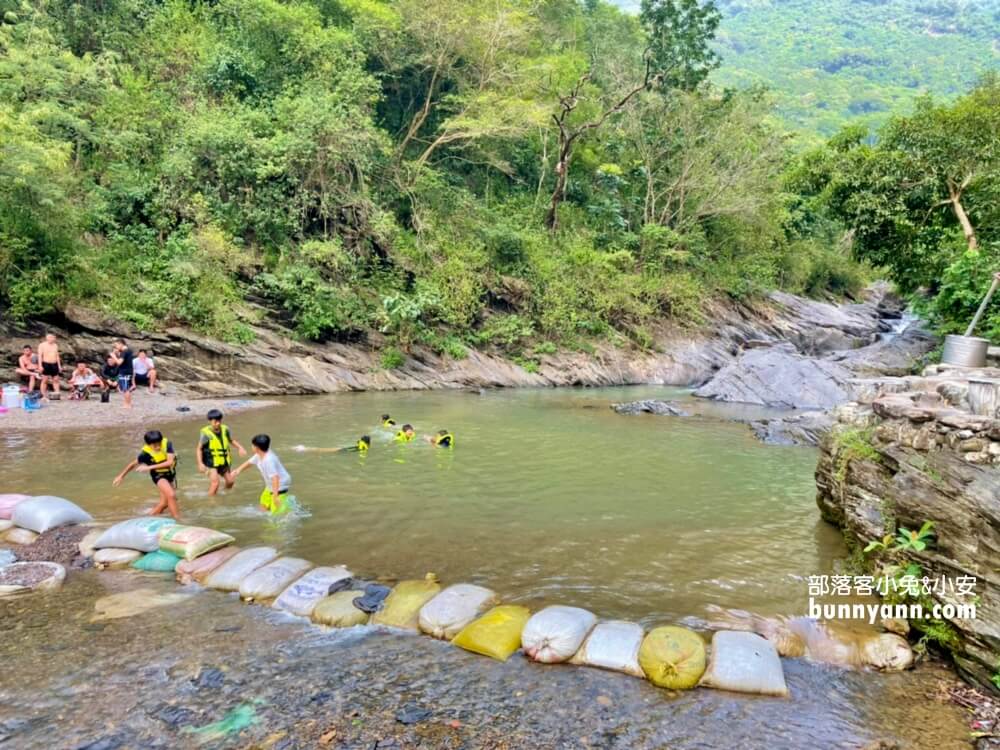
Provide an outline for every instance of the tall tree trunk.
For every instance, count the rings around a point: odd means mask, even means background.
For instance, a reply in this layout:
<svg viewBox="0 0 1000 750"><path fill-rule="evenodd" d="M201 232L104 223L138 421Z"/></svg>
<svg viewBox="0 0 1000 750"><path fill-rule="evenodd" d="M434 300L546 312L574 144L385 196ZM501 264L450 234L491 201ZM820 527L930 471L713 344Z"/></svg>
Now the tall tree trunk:
<svg viewBox="0 0 1000 750"><path fill-rule="evenodd" d="M948 185L949 193L949 201L956 216L962 228L969 250L974 251L978 251L978 240L974 229L969 218L962 205L961 200L964 188L970 183L971 177L967 177L960 186L956 186L950 181Z"/></svg>
<svg viewBox="0 0 1000 750"><path fill-rule="evenodd" d="M558 162L555 167L556 183L550 200L550 204L545 219L545 225L551 232L558 228L558 208L565 196L570 156L574 138L563 138L561 133Z"/></svg>

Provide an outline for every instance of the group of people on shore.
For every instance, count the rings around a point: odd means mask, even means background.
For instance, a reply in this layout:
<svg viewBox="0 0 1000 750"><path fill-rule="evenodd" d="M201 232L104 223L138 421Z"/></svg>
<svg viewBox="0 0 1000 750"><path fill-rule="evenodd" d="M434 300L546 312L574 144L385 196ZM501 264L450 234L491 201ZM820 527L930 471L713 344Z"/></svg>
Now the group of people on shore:
<svg viewBox="0 0 1000 750"><path fill-rule="evenodd" d="M220 410L212 409L206 415L208 424L201 428L195 452L199 472L207 475L209 482L208 496L215 496L223 484L227 490L234 488L237 477L251 466L257 467L265 484L259 499L260 510L274 515L284 514L293 508L293 502L290 494L291 476L271 447L271 436L259 433L251 439L252 454L244 463L234 468L234 449L241 459L248 455L247 450L235 439ZM167 512L176 519L180 519L176 491L176 471L178 460L173 443L158 430L146 431L140 453L113 479L113 486L119 486L129 472L148 473L159 494L159 501L149 514L158 515ZM336 448L309 448L301 445L294 448L299 451L367 453L373 443L367 434L360 437L355 444ZM449 430L439 430L436 434L423 436L425 440L436 447L454 448L454 437ZM393 438L395 442L406 443L417 439L413 425L403 424ZM397 423L386 413L380 419L381 428L394 429Z"/></svg>
<svg viewBox="0 0 1000 750"><path fill-rule="evenodd" d="M85 361L78 361L67 379L71 400L89 399L92 391L100 391L102 401L109 401L111 392L120 392L123 396L123 406L131 409L133 392L139 387L146 387L151 394L156 392L158 377L155 361L143 348L135 355L124 339L117 339L98 373ZM42 399L47 399L50 386L55 398L60 398L64 369L56 335L49 333L39 345L36 353L30 345L25 345L17 362L16 372L20 379L26 382L27 392L35 392L37 383Z"/></svg>

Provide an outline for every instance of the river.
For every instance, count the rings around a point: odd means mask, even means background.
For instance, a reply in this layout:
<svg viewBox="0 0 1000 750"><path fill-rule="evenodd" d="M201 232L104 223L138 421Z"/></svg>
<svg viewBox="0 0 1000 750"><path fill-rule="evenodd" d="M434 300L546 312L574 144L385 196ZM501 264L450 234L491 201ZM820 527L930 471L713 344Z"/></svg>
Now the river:
<svg viewBox="0 0 1000 750"><path fill-rule="evenodd" d="M762 411L695 401L680 388L371 393L285 399L282 406L241 414L229 423L239 442L266 431L290 472L301 512L273 523L254 509L261 484L256 472L243 474L234 490L211 499L193 459L199 422L170 423L163 428L180 453L179 496L184 521L230 531L242 545L266 543L321 564L346 564L358 575L390 581L436 573L443 582L475 582L495 588L507 602L577 604L605 617L700 626L710 604L773 614L804 614L809 574L828 574L845 551L839 533L820 521L814 499L813 448L763 446L729 416L754 416ZM913 746L966 747L966 728L959 712L928 697L936 667L896 676L852 672L785 659L792 700L754 699L706 690L671 697L641 681L587 669L530 665L518 656L503 666L427 639L372 632L329 633L212 592L198 592L177 605L100 625L89 623L95 597L139 585L174 591L173 584L124 572L76 574L59 597L35 597L4 605L0 729L19 747L74 747L104 736L115 747L168 747L195 741L183 728L214 720L256 697L253 726L218 743L241 746L276 734L304 748L316 739L303 722L342 719L347 708L376 716L415 700L438 717L485 729L496 718L514 740L509 747L858 747L878 738ZM131 477L116 490L110 480L135 452L141 430L2 434L4 490L68 496L102 520L121 520L152 506L154 494L146 477ZM704 416L692 419L615 415L609 403L643 398L677 398ZM376 424L383 411L427 434L445 427L457 436L454 450L435 449L424 442L398 445ZM375 443L368 455L299 453L292 446L345 446L367 432ZM224 686L205 689L191 677L209 666L226 672ZM164 720L163 706L183 707L183 720Z"/></svg>

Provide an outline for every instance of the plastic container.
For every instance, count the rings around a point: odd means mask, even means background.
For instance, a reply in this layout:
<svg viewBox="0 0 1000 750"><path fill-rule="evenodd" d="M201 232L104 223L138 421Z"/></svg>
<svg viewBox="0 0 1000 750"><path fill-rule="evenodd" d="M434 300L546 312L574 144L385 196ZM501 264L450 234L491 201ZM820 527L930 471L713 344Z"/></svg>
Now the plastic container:
<svg viewBox="0 0 1000 750"><path fill-rule="evenodd" d="M0 403L8 409L19 408L22 403L20 388L15 385L8 385L2 387L2 397L0 397Z"/></svg>
<svg viewBox="0 0 1000 750"><path fill-rule="evenodd" d="M21 406L26 410L37 410L41 408L41 402L40 393L34 392L25 395L21 400Z"/></svg>
<svg viewBox="0 0 1000 750"><path fill-rule="evenodd" d="M942 356L942 363L961 367L980 368L986 366L987 356L990 340L977 337L954 335L948 335L945 339Z"/></svg>

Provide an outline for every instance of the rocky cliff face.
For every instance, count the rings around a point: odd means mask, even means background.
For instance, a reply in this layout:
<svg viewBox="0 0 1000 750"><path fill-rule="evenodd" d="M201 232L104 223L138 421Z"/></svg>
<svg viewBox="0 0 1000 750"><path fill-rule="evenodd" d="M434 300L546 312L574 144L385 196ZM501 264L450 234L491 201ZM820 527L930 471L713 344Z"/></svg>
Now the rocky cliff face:
<svg viewBox="0 0 1000 750"><path fill-rule="evenodd" d="M655 350L646 352L599 346L593 354L564 352L540 357L537 372L530 372L498 355L469 349L467 358L456 360L416 346L403 366L388 371L380 366L379 350L385 342L376 335L363 344L308 344L294 340L286 329L256 327L254 343L242 346L215 341L178 327L149 333L87 309L70 305L54 325L35 322L22 327L0 320L0 345L8 354L0 365L0 381L12 379L17 352L24 343L35 344L47 329L60 335L66 362L78 359L101 363L114 337L125 337L136 349L144 347L154 352L162 378L195 394L222 396L327 393L341 391L575 385L671 384L678 385L700 384L740 356L744 349L790 341L802 355L850 350L878 341L879 332L887 329L886 316L899 317L899 306L884 287L875 287L863 303L839 306L777 293L758 303L717 305L708 315L710 322L697 332L664 326L656 334Z"/></svg>
<svg viewBox="0 0 1000 750"><path fill-rule="evenodd" d="M824 518L840 527L849 541L861 547L902 527L918 529L927 519L935 523L936 542L925 551L893 550L892 556L918 565L932 579L975 576L978 599L976 619L947 619L949 647L963 676L983 686L995 687L991 681L1000 670L1000 412L997 408L1000 395L1000 370L967 370L932 367L924 376L853 383L858 400L836 410L837 425L823 441L816 476L818 489L817 502ZM960 602L954 591L932 592L931 599L942 604Z"/></svg>

